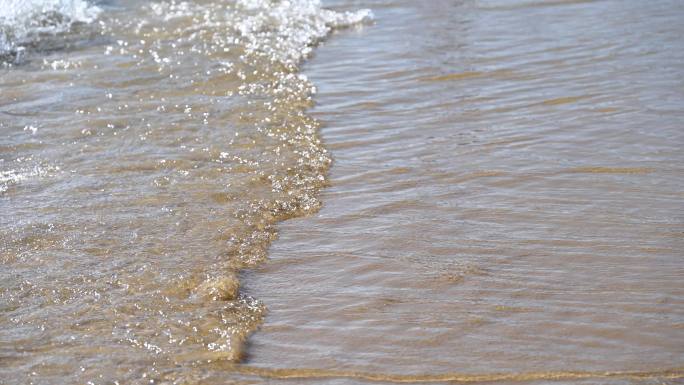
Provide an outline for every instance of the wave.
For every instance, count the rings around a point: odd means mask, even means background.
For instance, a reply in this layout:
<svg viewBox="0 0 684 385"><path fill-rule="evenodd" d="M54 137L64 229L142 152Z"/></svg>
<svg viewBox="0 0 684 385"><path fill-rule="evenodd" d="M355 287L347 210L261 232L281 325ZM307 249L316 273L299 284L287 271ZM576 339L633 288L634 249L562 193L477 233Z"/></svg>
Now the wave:
<svg viewBox="0 0 684 385"><path fill-rule="evenodd" d="M62 33L69 31L74 24L81 23L92 23L101 12L100 8L83 0L0 0L0 58L4 57L21 55L26 48L39 42L41 38Z"/></svg>
<svg viewBox="0 0 684 385"><path fill-rule="evenodd" d="M326 184L331 158L319 135L320 123L307 114L316 87L298 69L317 44L334 30L371 20L370 10L340 12L323 8L319 0L221 0L136 2L102 12L81 0L42 6L3 7L2 26L11 26L12 35L4 32L4 52L14 52L41 39L41 17L50 20L45 30L56 41L82 37L74 23L89 22L103 38L101 42L43 66L51 86L28 82L26 96L50 106L50 114L15 114L7 132L15 132L0 179L0 193L3 198L36 200L49 211L62 196L72 202L55 216L56 225L23 225L41 219L19 210L11 214L27 219L0 231L5 261L56 255L65 256L50 267L54 275L34 274L32 285L14 285L18 306L29 306L32 298L40 302L46 293L65 293L47 306L79 308L79 315L69 314L54 321L50 332L56 338L85 317L100 318L99 333L82 332L79 337L91 339L87 346L110 346L96 371L80 373L84 383L106 372L115 373L105 362L115 362L118 367L138 368L153 359L178 379L192 371L192 364L178 370L174 362L240 361L244 355L244 342L260 323L266 307L240 288L240 273L265 259L279 221L315 212L320 207L319 192ZM13 158L24 152L66 170L52 178L52 173L27 168ZM51 185L43 200L29 195L22 185L30 180L35 195L47 191L40 182ZM55 93L68 87L84 98L54 98ZM43 145L24 145L29 135L45 141ZM25 72L19 67L5 72L17 79ZM49 339L35 335L26 337L37 345ZM112 188L93 190L87 186L112 183ZM20 102L8 107L8 111L21 112ZM43 314L40 310L27 314L27 321ZM76 279L86 274L107 279ZM93 213L104 214L93 224ZM70 76L50 76L59 71ZM84 272L82 266L98 266ZM41 123L29 121L39 115ZM77 362L77 353L67 358Z"/></svg>

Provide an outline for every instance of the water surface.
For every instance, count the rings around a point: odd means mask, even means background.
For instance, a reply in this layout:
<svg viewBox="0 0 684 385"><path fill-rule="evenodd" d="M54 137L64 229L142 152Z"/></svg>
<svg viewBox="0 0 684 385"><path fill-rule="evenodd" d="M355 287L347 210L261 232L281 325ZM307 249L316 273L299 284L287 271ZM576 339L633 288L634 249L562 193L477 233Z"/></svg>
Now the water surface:
<svg viewBox="0 0 684 385"><path fill-rule="evenodd" d="M316 216L285 222L269 261L248 278L248 288L268 305L269 312L261 331L252 338L251 363L264 366L329 368L389 374L467 374L632 371L655 371L684 365L684 194L684 81L683 4L676 1L419 1L353 1L353 6L372 8L377 18L373 27L357 32L344 32L324 44L304 70L319 88L314 116L324 122L323 137L334 158L329 187L321 196L324 206ZM586 383L655 383L656 379L593 378Z"/></svg>
<svg viewBox="0 0 684 385"><path fill-rule="evenodd" d="M221 0L87 3L82 1L38 0L23 3L0 0L1 11L0 134L0 377L5 384L125 384L328 383L490 381L496 383L679 383L684 375L684 194L684 26L684 5L679 1L396 0L318 1ZM337 30L311 57L315 44Z"/></svg>

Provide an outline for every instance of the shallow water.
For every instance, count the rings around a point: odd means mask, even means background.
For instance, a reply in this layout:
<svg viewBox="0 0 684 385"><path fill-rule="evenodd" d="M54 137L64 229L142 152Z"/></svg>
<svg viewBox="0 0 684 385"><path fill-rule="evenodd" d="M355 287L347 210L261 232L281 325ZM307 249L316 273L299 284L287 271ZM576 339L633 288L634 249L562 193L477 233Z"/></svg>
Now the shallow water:
<svg viewBox="0 0 684 385"><path fill-rule="evenodd" d="M44 383L323 383L491 381L499 382L676 383L684 377L684 240L684 132L683 5L677 1L445 1L374 0L325 2L339 13L326 12L313 1L212 1L192 2L118 2L97 4L97 20L62 17L43 34L25 34L6 46L0 78L0 374L5 384ZM351 26L325 41L299 75L298 64L332 28Z"/></svg>
<svg viewBox="0 0 684 385"><path fill-rule="evenodd" d="M355 1L354 6L374 9L376 24L359 32L344 32L324 44L304 69L319 89L314 116L324 122L323 137L334 158L329 187L322 193L323 209L315 216L282 223L280 239L272 247L270 260L248 277L248 290L267 304L269 312L259 333L251 340L250 363L258 366L330 368L388 374L468 374L630 371L653 371L684 366L684 168L684 26L684 4L674 1L561 1ZM653 383L657 380L593 378L587 383Z"/></svg>

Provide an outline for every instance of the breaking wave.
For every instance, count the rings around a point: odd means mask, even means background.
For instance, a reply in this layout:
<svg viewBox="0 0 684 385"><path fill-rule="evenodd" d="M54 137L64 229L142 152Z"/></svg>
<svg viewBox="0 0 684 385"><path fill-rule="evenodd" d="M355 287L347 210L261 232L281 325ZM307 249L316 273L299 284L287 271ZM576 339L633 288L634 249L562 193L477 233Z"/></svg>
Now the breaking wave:
<svg viewBox="0 0 684 385"><path fill-rule="evenodd" d="M0 0L0 57L20 55L27 47L37 43L42 37L55 35L66 32L76 23L92 23L101 12L100 8L83 0Z"/></svg>

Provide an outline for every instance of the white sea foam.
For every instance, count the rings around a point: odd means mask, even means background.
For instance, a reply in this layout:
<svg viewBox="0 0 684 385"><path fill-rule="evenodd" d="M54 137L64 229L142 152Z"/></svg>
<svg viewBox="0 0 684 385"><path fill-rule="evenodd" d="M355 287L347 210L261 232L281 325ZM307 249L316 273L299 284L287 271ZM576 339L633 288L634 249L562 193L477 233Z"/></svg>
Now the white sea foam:
<svg viewBox="0 0 684 385"><path fill-rule="evenodd" d="M238 21L235 26L246 41L246 52L261 53L269 56L273 59L290 66L294 66L311 53L313 43L323 38L334 28L342 28L372 20L373 16L372 12L367 9L350 12L338 12L322 8L320 0L287 0L276 3L270 0L238 0L237 6L247 12L250 16Z"/></svg>
<svg viewBox="0 0 684 385"><path fill-rule="evenodd" d="M326 37L333 29L349 27L373 20L373 13L368 8L355 11L340 12L323 8L320 0L237 0L229 7L230 11L226 13L226 5L221 3L198 4L191 2L173 1L154 3L149 6L153 14L167 22L174 19L195 17L194 28L224 25L233 30L239 43L248 54L266 58L285 65L294 71L297 65L310 54L316 42ZM224 40L219 37L217 41Z"/></svg>
<svg viewBox="0 0 684 385"><path fill-rule="evenodd" d="M74 23L89 23L96 19L101 9L83 0L0 0L0 56L21 52L25 46L31 44L44 35L52 35L69 30Z"/></svg>

